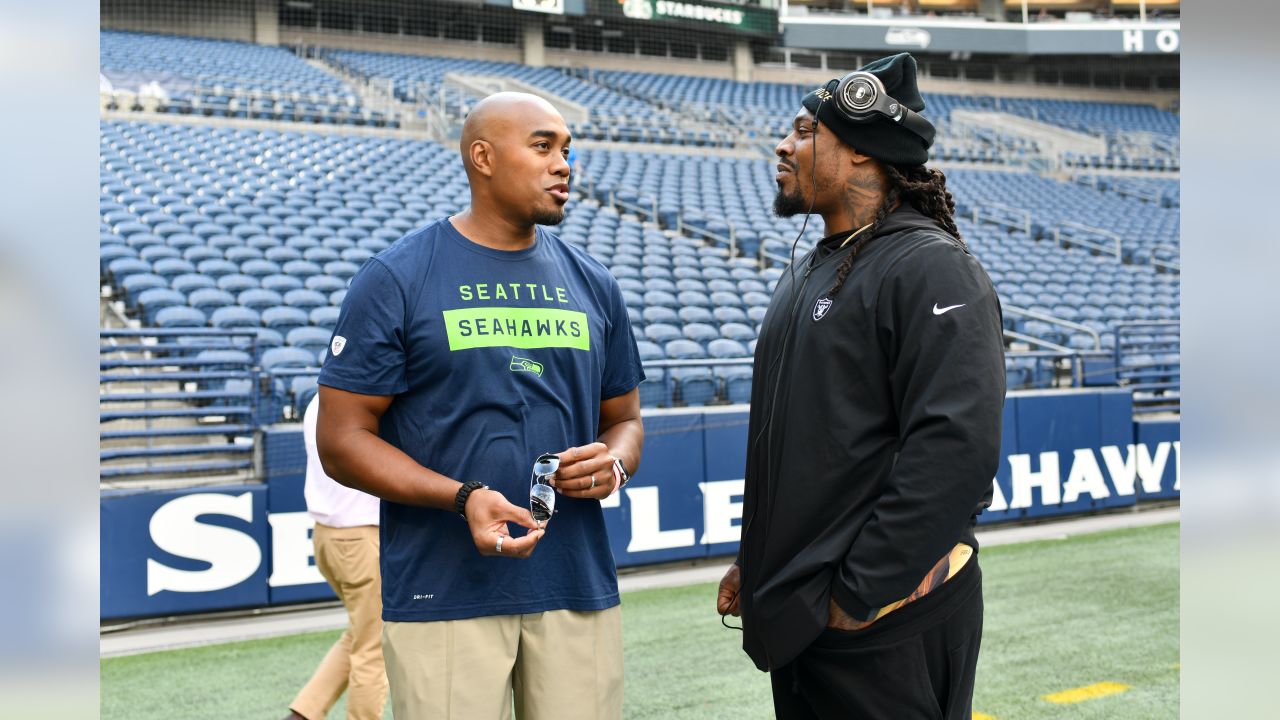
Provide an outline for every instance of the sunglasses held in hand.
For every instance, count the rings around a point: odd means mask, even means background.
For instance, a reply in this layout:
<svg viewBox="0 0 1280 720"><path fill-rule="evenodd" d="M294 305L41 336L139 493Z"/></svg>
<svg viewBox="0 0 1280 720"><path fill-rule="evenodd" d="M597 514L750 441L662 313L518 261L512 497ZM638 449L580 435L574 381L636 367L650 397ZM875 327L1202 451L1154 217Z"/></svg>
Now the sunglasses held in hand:
<svg viewBox="0 0 1280 720"><path fill-rule="evenodd" d="M560 461L556 455L549 453L544 453L537 458L533 466L530 485L530 511L539 528L544 528L554 512L555 500L555 490L550 484L550 479L558 469Z"/></svg>

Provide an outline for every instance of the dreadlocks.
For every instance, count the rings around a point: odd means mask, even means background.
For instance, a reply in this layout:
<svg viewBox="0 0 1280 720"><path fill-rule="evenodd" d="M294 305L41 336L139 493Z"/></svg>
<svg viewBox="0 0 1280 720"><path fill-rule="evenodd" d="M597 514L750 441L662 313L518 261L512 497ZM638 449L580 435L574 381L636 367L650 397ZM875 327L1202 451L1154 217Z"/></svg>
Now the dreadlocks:
<svg viewBox="0 0 1280 720"><path fill-rule="evenodd" d="M946 178L943 172L922 165L912 166L897 166L882 164L889 182L889 187L870 227L854 245L851 251L839 265L836 280L827 293L827 298L833 298L838 294L851 271L856 258L900 201L905 201L933 220L964 248L964 244L954 220L955 205L952 195L946 187Z"/></svg>

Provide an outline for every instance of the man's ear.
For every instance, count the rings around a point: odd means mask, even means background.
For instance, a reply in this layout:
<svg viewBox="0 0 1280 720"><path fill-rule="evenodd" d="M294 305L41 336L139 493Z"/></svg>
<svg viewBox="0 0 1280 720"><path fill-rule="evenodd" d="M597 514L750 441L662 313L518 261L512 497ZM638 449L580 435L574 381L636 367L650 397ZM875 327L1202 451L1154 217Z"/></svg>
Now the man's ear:
<svg viewBox="0 0 1280 720"><path fill-rule="evenodd" d="M849 146L848 158L853 167L858 167L875 160L870 156L859 153L855 148Z"/></svg>
<svg viewBox="0 0 1280 720"><path fill-rule="evenodd" d="M473 141L469 149L469 155L472 165L477 172L487 177L492 177L495 171L494 162L495 161L493 145L487 141L478 139Z"/></svg>

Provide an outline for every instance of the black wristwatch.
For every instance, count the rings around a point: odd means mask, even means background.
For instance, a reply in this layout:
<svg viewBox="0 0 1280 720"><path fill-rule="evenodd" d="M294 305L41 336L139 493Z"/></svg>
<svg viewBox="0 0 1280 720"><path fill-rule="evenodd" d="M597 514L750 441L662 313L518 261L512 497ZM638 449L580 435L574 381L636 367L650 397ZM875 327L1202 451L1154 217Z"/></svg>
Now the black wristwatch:
<svg viewBox="0 0 1280 720"><path fill-rule="evenodd" d="M458 491L455 498L455 511L466 521L465 506L470 494L477 489L488 488L481 481L475 480L464 483Z"/></svg>

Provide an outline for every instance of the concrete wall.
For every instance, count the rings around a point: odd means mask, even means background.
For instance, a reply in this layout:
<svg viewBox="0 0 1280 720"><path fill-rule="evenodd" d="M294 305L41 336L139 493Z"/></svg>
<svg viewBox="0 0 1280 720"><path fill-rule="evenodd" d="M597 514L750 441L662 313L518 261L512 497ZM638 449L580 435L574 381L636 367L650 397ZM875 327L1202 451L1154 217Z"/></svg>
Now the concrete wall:
<svg viewBox="0 0 1280 720"><path fill-rule="evenodd" d="M254 27L254 42L263 45L274 46L279 44L279 0L255 0Z"/></svg>

